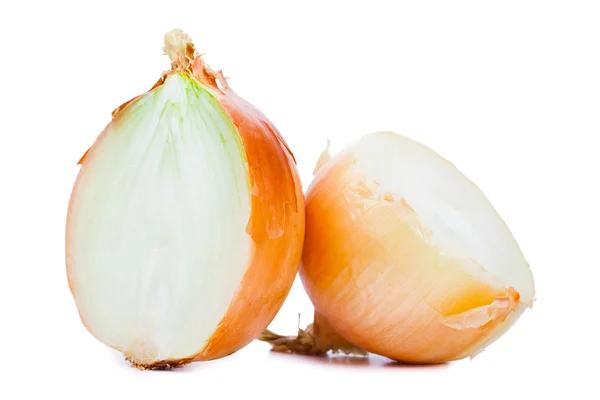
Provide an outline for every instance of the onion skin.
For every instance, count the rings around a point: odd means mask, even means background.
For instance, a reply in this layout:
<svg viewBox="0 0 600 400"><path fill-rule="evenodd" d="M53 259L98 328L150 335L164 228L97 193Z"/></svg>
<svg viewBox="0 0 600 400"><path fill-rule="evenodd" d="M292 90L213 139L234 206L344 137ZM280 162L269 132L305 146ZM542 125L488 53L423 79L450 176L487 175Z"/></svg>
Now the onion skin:
<svg viewBox="0 0 600 400"><path fill-rule="evenodd" d="M404 198L379 191L378 183L364 174L351 152L344 152L319 170L306 195L306 232L300 276L307 292L315 307L315 324L324 324L351 345L406 363L441 363L475 355L510 327L526 307L516 289L504 286L473 260L459 254L441 252L431 233ZM336 348L332 340L323 350ZM327 341L327 337L315 338L316 343Z"/></svg>
<svg viewBox="0 0 600 400"><path fill-rule="evenodd" d="M238 130L246 151L253 188L252 211L247 230L256 246L254 256L229 309L207 346L195 360L207 360L219 358L235 352L259 335L276 315L288 293L298 270L304 237L304 197L292 154L278 132L265 116L227 87L219 98ZM276 265L272 260L279 260Z"/></svg>
<svg viewBox="0 0 600 400"><path fill-rule="evenodd" d="M226 313L210 338L199 353L186 358L163 360L148 364L142 364L124 355L137 367L143 369L165 369L182 366L193 361L205 361L219 358L232 354L246 345L265 329L280 308L289 292L299 267L304 236L305 217L304 198L293 155L275 127L259 110L233 92L220 71L216 72L210 69L195 52L192 43L183 32L176 30L167 34L181 42L166 50L171 57L173 69L162 76L149 92L162 85L169 73L174 71L186 73L213 91L237 129L243 144L248 164L247 168L252 186L251 211L246 231L254 243L247 269ZM66 266L68 282L71 292L75 296L70 272L72 265L70 254L72 209L83 177L82 171L94 158L95 149L108 132L106 128L99 136L94 144L78 162L82 167L74 185L67 214L66 247ZM128 101L113 111L113 122L128 105L142 94ZM110 346L91 330L78 309L83 325L98 340ZM184 46L177 50L177 45Z"/></svg>

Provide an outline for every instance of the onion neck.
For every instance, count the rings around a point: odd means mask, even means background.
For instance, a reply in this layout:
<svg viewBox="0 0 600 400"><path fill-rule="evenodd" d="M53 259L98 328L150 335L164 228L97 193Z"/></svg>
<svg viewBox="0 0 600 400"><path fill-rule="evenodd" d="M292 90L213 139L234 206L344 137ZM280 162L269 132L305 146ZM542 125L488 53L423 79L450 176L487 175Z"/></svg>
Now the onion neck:
<svg viewBox="0 0 600 400"><path fill-rule="evenodd" d="M195 46L189 36L183 31L179 29L173 29L165 34L164 41L164 51L169 57L171 61L171 67L173 71L180 70L187 70L190 66L196 56Z"/></svg>
<svg viewBox="0 0 600 400"><path fill-rule="evenodd" d="M185 71L205 85L222 92L230 89L225 77L221 70L215 71L208 66L197 52L191 39L185 32L180 29L173 29L165 34L163 51L171 59L171 70L164 75L177 71Z"/></svg>

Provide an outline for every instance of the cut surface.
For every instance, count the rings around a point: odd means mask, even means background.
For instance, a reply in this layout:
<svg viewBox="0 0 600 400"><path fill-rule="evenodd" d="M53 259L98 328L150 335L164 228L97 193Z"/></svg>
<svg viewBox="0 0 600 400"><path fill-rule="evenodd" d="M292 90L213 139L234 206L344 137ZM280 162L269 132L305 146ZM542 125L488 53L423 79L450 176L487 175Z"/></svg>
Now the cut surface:
<svg viewBox="0 0 600 400"><path fill-rule="evenodd" d="M251 211L250 182L245 155L238 132L220 104L209 90L182 73L172 73L163 85L134 101L117 116L90 151L82 168L73 193L67 228L67 264L70 284L82 318L88 329L101 341L121 351L135 363L144 364L189 358L201 351L225 314L246 271L253 252L252 240L246 231Z"/></svg>
<svg viewBox="0 0 600 400"><path fill-rule="evenodd" d="M526 303L532 302L534 297L534 285L530 269L510 231L482 191L449 162L427 147L406 137L389 132L377 132L363 137L352 149L365 175L378 182L380 191L404 198L421 220L434 233L436 240L449 249L453 249L462 255L470 258L491 274L499 278L505 287L513 286L519 293L522 301Z"/></svg>

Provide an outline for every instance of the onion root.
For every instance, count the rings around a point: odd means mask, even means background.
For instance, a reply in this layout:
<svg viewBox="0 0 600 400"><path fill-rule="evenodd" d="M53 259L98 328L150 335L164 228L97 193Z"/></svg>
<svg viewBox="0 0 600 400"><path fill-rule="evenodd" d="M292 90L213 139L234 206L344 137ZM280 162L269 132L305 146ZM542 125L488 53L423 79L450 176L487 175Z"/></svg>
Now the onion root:
<svg viewBox="0 0 600 400"><path fill-rule="evenodd" d="M266 330L256 339L268 343L272 345L272 351L305 355L321 356L326 355L330 350L333 354L342 353L346 355L363 356L369 355L366 351L350 343L334 332L323 317L315 313L314 323L308 325L306 329L298 328L298 332L297 336L284 336L276 334L269 330Z"/></svg>

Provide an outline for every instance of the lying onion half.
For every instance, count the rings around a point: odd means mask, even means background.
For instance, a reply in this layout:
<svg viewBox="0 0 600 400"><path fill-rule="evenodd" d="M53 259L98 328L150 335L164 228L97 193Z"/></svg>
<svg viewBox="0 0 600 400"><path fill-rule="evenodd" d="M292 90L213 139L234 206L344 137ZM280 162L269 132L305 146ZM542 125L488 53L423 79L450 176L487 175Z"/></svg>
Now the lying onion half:
<svg viewBox="0 0 600 400"><path fill-rule="evenodd" d="M306 194L306 235L300 276L315 307L315 321L307 331L301 330L297 338L280 336L267 331L260 338L273 344L275 350L305 353L324 353L330 350L360 353L366 351L409 363L437 363L474 356L507 331L534 299L534 284L531 271L510 231L482 192L453 165L430 149L408 138L390 132L379 132L367 135L329 161L326 152L319 161L322 165Z"/></svg>
<svg viewBox="0 0 600 400"><path fill-rule="evenodd" d="M113 119L81 161L81 169L74 187L68 212L66 248L69 285L84 325L98 340L122 352L133 365L142 368L159 369L180 366L193 361L214 359L231 354L255 338L272 320L289 292L299 265L304 234L304 199L293 156L278 132L264 115L233 92L221 74L210 69L196 53L193 44L183 32L174 29L165 36L165 50L172 62L172 69L164 74L151 90L126 103L113 112Z"/></svg>

